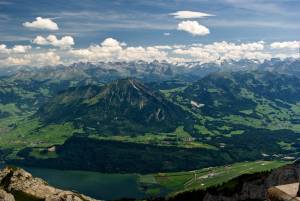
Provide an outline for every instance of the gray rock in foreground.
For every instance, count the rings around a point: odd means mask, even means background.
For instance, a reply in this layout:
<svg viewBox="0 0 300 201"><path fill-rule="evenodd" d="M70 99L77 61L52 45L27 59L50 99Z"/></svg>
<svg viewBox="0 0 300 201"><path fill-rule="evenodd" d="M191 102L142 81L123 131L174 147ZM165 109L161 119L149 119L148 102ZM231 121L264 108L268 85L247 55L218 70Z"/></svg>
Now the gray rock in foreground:
<svg viewBox="0 0 300 201"><path fill-rule="evenodd" d="M87 196L77 193L70 191L66 191L49 186L44 180L38 178L34 178L31 174L22 169L18 168L7 167L0 171L0 201L4 201L27 200L34 200L57 201L96 201L96 200Z"/></svg>
<svg viewBox="0 0 300 201"><path fill-rule="evenodd" d="M8 193L5 191L1 189L0 190L0 201L15 201L14 196L13 195Z"/></svg>

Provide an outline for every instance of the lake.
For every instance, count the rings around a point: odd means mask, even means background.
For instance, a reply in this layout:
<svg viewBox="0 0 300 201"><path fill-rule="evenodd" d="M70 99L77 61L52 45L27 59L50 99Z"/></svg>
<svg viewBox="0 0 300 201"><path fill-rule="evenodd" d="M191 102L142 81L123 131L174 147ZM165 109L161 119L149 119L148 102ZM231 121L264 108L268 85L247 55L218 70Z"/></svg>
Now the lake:
<svg viewBox="0 0 300 201"><path fill-rule="evenodd" d="M138 188L138 175L134 174L107 174L95 172L84 171L80 171L60 170L39 168L23 167L26 171L30 172L33 176L42 178L46 181L51 185L61 189L77 191L78 192L92 197L97 199L101 199L110 200L124 198L142 198L146 195ZM3 168L5 164L0 164L0 167Z"/></svg>

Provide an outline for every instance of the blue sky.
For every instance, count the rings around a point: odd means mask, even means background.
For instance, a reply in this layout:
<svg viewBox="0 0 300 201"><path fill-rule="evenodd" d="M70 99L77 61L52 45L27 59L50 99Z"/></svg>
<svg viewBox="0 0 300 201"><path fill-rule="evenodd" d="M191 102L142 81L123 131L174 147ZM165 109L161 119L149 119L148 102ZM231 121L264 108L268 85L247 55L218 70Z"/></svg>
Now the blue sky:
<svg viewBox="0 0 300 201"><path fill-rule="evenodd" d="M175 45L208 44L225 41L229 43L251 43L262 41L269 43L277 42L298 41L300 33L300 0L294 0L63 0L0 0L0 44L4 44L8 48L12 48L16 45L30 45L31 49L39 47L37 43L31 43L38 36L46 37L53 34L59 39L65 36L71 36L75 42L71 46L78 49L88 47L99 44L109 37L134 48L138 46L146 47L150 46ZM25 22L33 23L37 17L49 19L58 25L58 30L41 29L23 26ZM179 11L187 11L200 12L215 15L209 17L177 19L170 14ZM179 24L185 21L195 22L197 28L207 28L210 33L202 34L197 34L185 30L194 25L187 23L179 30ZM59 45L52 47L50 45L42 48L51 49L59 47ZM64 57L63 53L58 53L60 57ZM6 57L2 55L0 59Z"/></svg>

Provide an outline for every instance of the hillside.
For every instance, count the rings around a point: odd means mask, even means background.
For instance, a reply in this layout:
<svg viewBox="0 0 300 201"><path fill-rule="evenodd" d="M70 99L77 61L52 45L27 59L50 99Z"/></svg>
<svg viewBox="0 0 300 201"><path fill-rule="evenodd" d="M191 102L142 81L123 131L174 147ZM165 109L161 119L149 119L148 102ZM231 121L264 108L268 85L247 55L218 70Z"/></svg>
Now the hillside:
<svg viewBox="0 0 300 201"><path fill-rule="evenodd" d="M60 123L73 122L76 127L83 128L85 132L96 132L100 134L141 134L149 132L172 132L188 118L186 113L179 107L164 98L162 94L154 91L140 82L133 79L122 79L103 86L95 86L91 85L69 89L61 93L39 109L38 114L41 120L46 123Z"/></svg>
<svg viewBox="0 0 300 201"><path fill-rule="evenodd" d="M213 73L195 82L189 82L178 79L174 80L146 83L133 79L119 79L106 84L100 82L90 83L89 81L71 82L49 80L37 82L27 78L14 87L21 99L13 98L1 104L1 147L0 158L9 162L34 166L70 169L92 170L104 172L136 172L151 173L159 171L173 171L190 170L245 161L264 160L291 160L298 155L300 144L298 138L300 130L299 124L300 114L299 96L300 88L300 79L296 76L267 71L243 71L238 71ZM19 105L24 104L23 99L29 90L34 92L29 100L34 100L38 97L44 97L37 105L26 104L26 112L21 111ZM2 78L2 83L11 83L15 78ZM67 83L57 92L60 83ZM28 87L35 83L33 90Z"/></svg>
<svg viewBox="0 0 300 201"><path fill-rule="evenodd" d="M287 193L286 201L300 198L300 38L300 0L140 0L65 0L0 0L0 86L0 201L186 201L283 201L274 197ZM297 178L299 182L287 185L271 186L295 181ZM284 189L293 189L290 193Z"/></svg>
<svg viewBox="0 0 300 201"><path fill-rule="evenodd" d="M195 129L202 131L207 130L211 131L206 134L220 133L224 134L239 130L241 132L246 129L237 129L240 127L267 128L271 130L288 129L298 131L297 123L299 120L300 81L298 77L290 75L280 74L268 71L264 72L258 71L241 71L237 72L232 72L214 73L180 90L168 93L169 98L186 108L198 116L200 120L200 125ZM222 124L225 126L223 131L219 125Z"/></svg>
<svg viewBox="0 0 300 201"><path fill-rule="evenodd" d="M23 200L30 201L38 200L53 201L57 200L82 201L97 201L94 199L86 196L75 192L58 189L49 185L42 179L33 177L31 174L22 169L10 167L7 167L0 171L0 199L4 201L19 201Z"/></svg>
<svg viewBox="0 0 300 201"><path fill-rule="evenodd" d="M214 201L251 200L262 201L267 199L267 189L274 186L288 184L297 182L297 172L300 166L296 164L289 164L282 167L271 170L265 170L260 172L252 173L247 173L239 176L221 184L214 186L209 187L206 189L199 189L182 192L166 198L150 199L148 200L155 201L180 201L184 200L195 201Z"/></svg>

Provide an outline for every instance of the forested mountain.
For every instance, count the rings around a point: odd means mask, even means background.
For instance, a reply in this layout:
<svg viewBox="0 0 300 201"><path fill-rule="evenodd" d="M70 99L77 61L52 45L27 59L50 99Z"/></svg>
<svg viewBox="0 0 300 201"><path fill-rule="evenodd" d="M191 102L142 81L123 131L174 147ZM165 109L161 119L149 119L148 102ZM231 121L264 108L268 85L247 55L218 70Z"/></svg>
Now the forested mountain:
<svg viewBox="0 0 300 201"><path fill-rule="evenodd" d="M273 60L263 63L250 60L244 60L237 62L227 62L220 66L181 64L182 66L156 62L148 64L144 62L126 63L103 63L97 65L88 63L80 63L69 66L60 66L40 69L28 68L11 71L1 78L0 102L1 159L13 163L59 168L96 170L104 172L147 172L188 170L249 160L266 159L294 159L299 151L300 144L298 139L300 116L300 79L297 74L288 73L293 67L295 73L298 60L286 60L282 65L282 61ZM132 76L134 67L136 77Z"/></svg>

